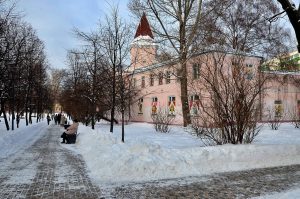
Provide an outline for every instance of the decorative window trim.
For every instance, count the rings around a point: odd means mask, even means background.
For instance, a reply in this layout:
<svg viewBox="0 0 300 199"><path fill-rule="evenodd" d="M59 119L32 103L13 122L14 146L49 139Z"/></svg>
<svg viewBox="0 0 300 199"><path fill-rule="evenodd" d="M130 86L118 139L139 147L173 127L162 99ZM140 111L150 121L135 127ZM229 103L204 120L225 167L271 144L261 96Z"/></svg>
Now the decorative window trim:
<svg viewBox="0 0 300 199"><path fill-rule="evenodd" d="M156 115L157 114L158 106L158 98L156 97L152 97L151 112L152 115Z"/></svg>
<svg viewBox="0 0 300 199"><path fill-rule="evenodd" d="M169 115L173 116L171 115L176 115L176 97L172 95L173 96L168 96L168 100L169 114Z"/></svg>
<svg viewBox="0 0 300 199"><path fill-rule="evenodd" d="M139 98L138 101L138 114L141 114L142 116L143 112L143 98Z"/></svg>
<svg viewBox="0 0 300 199"><path fill-rule="evenodd" d="M274 102L275 116L276 117L281 117L283 116L283 112L284 110L282 100L275 100Z"/></svg>
<svg viewBox="0 0 300 199"><path fill-rule="evenodd" d="M189 108L191 116L199 116L200 106L200 96L196 94L195 95L191 95L190 98L189 104Z"/></svg>

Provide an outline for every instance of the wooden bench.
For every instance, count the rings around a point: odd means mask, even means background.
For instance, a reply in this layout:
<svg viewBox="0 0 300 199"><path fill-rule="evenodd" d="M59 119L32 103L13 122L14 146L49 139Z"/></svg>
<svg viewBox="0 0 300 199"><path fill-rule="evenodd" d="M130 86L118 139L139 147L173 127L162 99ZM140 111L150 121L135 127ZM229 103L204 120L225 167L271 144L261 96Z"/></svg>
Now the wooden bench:
<svg viewBox="0 0 300 199"><path fill-rule="evenodd" d="M76 143L77 133L77 132L74 134L68 135L67 133L67 139L66 140L67 144L75 144Z"/></svg>

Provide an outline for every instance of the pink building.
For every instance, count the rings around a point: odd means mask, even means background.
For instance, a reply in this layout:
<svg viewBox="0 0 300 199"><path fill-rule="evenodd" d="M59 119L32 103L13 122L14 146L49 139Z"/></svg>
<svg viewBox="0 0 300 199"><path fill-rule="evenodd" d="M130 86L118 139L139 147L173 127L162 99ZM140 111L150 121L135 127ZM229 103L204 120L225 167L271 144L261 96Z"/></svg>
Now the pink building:
<svg viewBox="0 0 300 199"><path fill-rule="evenodd" d="M262 99L263 105L263 114L262 121L273 120L277 116L281 116L283 121L300 120L300 73L294 72L280 72L274 71L272 72L264 72L268 74L266 75L272 76L272 79L265 84L265 88Z"/></svg>
<svg viewBox="0 0 300 199"><path fill-rule="evenodd" d="M177 61L173 60L159 63L156 58L158 45L155 43L154 38L145 14L144 14L137 29L134 39L131 45L131 72L133 72L133 86L140 92L134 101L135 102L131 108L131 121L152 122L151 115L160 110L167 112L175 117L174 123L183 125L180 83L178 76ZM188 78L188 89L190 113L191 117L202 113L199 107L199 100L209 103L210 96L206 95L200 83L196 88L194 82L198 82L200 72L211 64L212 56L223 56L222 63L227 68L232 68L234 59L240 55L214 51L210 51L193 55L187 62ZM282 111L287 110L298 110L300 107L300 97L298 87L288 82L282 84L275 78L267 83L268 88L261 99L262 109L262 120L268 120L268 110L281 106ZM262 62L262 57L243 55L243 63L244 69L248 71L249 78L257 77L258 68Z"/></svg>

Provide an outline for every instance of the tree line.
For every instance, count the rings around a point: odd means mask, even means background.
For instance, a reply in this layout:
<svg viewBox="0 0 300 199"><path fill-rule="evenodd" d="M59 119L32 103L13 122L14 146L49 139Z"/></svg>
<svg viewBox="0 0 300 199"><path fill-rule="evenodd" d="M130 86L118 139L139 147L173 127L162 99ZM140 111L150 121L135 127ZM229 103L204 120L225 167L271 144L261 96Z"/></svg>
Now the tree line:
<svg viewBox="0 0 300 199"><path fill-rule="evenodd" d="M114 124L120 119L122 122L123 126L129 116L130 102L136 92L131 89L132 74L127 71L129 66L128 61L128 57L130 49L130 40L132 35L130 26L124 20L120 18L118 8L112 7L110 14L106 15L105 19L100 22L99 26L96 30L89 32L84 32L74 27L73 34L84 44L75 49L70 49L67 56L68 68L65 72L65 77L63 81L59 101L62 105L64 111L81 121L91 125L94 130L95 120L104 119L110 122L110 131L113 132ZM124 127L123 129L123 142L124 140Z"/></svg>
<svg viewBox="0 0 300 199"><path fill-rule="evenodd" d="M15 10L16 4L11 4L10 1L0 1L0 69L1 73L0 78L0 115L3 116L5 124L7 130L14 130L15 126L18 127L21 118L26 118L26 125L32 122L33 112L37 121L41 118L43 113L46 109L51 110L51 100L47 82L47 75L46 71L47 65L43 42L38 37L35 31L30 24L24 21L20 15ZM9 116L5 113L9 113Z"/></svg>

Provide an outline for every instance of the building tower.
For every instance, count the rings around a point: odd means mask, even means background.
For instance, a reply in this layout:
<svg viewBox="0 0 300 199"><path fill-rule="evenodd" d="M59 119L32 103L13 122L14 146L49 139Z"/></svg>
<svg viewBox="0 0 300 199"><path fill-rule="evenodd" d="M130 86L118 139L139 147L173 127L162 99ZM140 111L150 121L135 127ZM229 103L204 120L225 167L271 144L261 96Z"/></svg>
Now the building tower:
<svg viewBox="0 0 300 199"><path fill-rule="evenodd" d="M131 44L130 54L131 56L131 66L135 69L150 65L156 63L157 46L159 46L154 42L154 38L148 21L145 14L144 12L139 24L133 41Z"/></svg>

